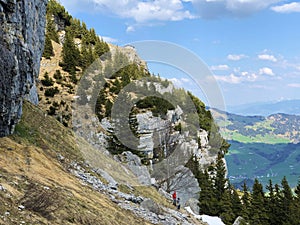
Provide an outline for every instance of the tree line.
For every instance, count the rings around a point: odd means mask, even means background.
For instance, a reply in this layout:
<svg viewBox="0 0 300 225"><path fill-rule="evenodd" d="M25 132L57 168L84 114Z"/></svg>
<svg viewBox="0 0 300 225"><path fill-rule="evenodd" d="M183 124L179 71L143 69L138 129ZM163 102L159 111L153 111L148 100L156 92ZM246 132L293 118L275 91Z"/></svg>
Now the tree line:
<svg viewBox="0 0 300 225"><path fill-rule="evenodd" d="M196 160L190 161L188 165L195 173L201 190L199 200L200 214L205 214L213 216L219 216L225 224L233 224L236 218L240 216L244 218L242 224L259 225L300 225L300 180L297 186L293 191L289 185L285 176L282 180L280 184L273 184L271 179L269 182L264 191L263 185L256 178L251 191L247 186L245 182L240 190L236 190L226 177L226 168L220 153L216 165L210 167L206 170L198 169L199 165Z"/></svg>
<svg viewBox="0 0 300 225"><path fill-rule="evenodd" d="M65 11L64 7L54 0L50 0L47 7L47 11L46 18L47 18L45 43L43 57L49 59L54 56L52 41L58 43L62 42L63 46L62 53L62 61L59 63L63 70L74 76L74 78L77 71L86 69L90 65L99 57L105 53L109 51L109 45L105 42L98 36L93 28L88 29L86 24L77 19L74 18ZM60 39L59 35L60 30L66 32ZM81 42L74 43L77 38ZM76 82L76 78L72 81Z"/></svg>

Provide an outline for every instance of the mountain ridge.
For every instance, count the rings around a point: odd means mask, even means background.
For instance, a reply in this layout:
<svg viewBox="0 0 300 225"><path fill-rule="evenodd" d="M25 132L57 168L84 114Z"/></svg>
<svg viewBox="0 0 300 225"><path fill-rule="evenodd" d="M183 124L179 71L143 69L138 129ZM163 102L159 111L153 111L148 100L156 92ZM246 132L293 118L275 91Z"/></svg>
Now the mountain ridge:
<svg viewBox="0 0 300 225"><path fill-rule="evenodd" d="M227 111L232 113L235 114L239 114L247 116L255 115L268 116L274 114L281 113L293 115L300 115L300 101L299 99L296 99L292 100L286 100L274 102L260 102L245 104L233 106L227 106Z"/></svg>

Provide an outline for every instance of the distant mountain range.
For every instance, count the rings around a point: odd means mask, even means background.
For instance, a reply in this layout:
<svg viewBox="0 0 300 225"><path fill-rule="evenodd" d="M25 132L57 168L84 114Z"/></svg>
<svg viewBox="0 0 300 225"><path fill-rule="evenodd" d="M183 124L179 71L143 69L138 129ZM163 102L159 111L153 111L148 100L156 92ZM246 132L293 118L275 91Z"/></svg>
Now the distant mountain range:
<svg viewBox="0 0 300 225"><path fill-rule="evenodd" d="M271 115L266 117L262 116L243 116L222 111L215 109L210 109L214 118L221 128L221 132L231 145L229 152L226 157L227 164L229 172L229 177L232 183L239 187L245 179L250 186L254 178L259 178L263 184L267 184L268 180L271 179L276 183L280 183L281 180L285 175L292 186L295 186L300 176L300 116L280 113Z"/></svg>
<svg viewBox="0 0 300 225"><path fill-rule="evenodd" d="M227 111L233 113L237 114L250 116L251 115L257 115L266 116L277 113L282 113L294 115L300 115L300 99L298 100L288 100L276 102L253 103L240 105L236 106L227 106Z"/></svg>

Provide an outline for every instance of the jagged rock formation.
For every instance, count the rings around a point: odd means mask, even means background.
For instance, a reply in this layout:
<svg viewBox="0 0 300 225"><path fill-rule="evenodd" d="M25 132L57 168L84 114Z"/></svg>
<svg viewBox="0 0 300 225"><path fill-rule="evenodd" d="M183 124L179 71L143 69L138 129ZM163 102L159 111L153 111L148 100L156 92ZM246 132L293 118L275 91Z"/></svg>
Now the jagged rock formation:
<svg viewBox="0 0 300 225"><path fill-rule="evenodd" d="M211 154L208 138L208 132L202 129L199 130L197 136L199 140L199 145L195 139L189 140L189 132L183 132L181 133L177 131L170 133L169 127L173 127L182 121L183 111L178 105L174 110L169 110L167 113L167 118L165 119L153 116L151 111L140 113L136 115L138 125L137 128L137 135L139 138L138 150L150 160L150 165L149 169L156 181L164 190L171 191L176 190L180 197L183 204L191 198L198 199L199 185L193 173L187 168L183 166L190 157L192 156L197 159L200 165L200 168L204 168L216 162L217 154ZM156 158L155 148L160 148L158 147L164 143L169 146L175 145L179 148L170 157L169 162L166 161L166 166L161 167L165 162L155 164ZM131 168L134 173L140 170L139 168ZM164 174L163 170L168 170L168 174ZM175 165L171 163L175 161ZM161 148L165 148L162 145Z"/></svg>
<svg viewBox="0 0 300 225"><path fill-rule="evenodd" d="M25 97L37 105L37 93L34 87L36 78L38 77L40 60L43 50L44 40L45 20L47 0L24 0L20 1L12 0L0 0L0 56L0 117L0 137L8 135L12 133L22 114L22 102Z"/></svg>

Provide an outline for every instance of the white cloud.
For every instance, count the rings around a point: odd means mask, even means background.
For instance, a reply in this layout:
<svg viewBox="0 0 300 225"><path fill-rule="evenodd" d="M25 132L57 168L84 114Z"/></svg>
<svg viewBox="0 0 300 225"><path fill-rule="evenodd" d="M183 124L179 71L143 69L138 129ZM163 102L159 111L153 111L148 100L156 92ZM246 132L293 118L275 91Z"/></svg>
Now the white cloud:
<svg viewBox="0 0 300 225"><path fill-rule="evenodd" d="M231 68L227 65L217 65L215 66L211 66L210 69L215 71L216 70L223 71L228 70Z"/></svg>
<svg viewBox="0 0 300 225"><path fill-rule="evenodd" d="M296 88L300 88L300 83L291 83L287 85L289 86L288 87Z"/></svg>
<svg viewBox="0 0 300 225"><path fill-rule="evenodd" d="M128 26L126 30L127 33L134 32L135 31L135 27L133 26Z"/></svg>
<svg viewBox="0 0 300 225"><path fill-rule="evenodd" d="M183 2L187 2L180 0L157 0L153 1L133 0L119 0L115 1L107 0L71 0L73 1L65 0L61 0L62 4L69 7L74 9L76 7L78 12L81 10L80 6L84 8L85 12L88 8L91 10L116 15L122 18L127 18L134 19L136 22L141 23L149 21L176 21L186 19L192 19L197 18L189 10L185 8ZM72 4L77 6L71 6ZM81 4L77 3L81 2Z"/></svg>
<svg viewBox="0 0 300 225"><path fill-rule="evenodd" d="M271 68L265 67L263 69L262 67L259 71L260 76L261 75L265 75L274 76L273 70Z"/></svg>
<svg viewBox="0 0 300 225"><path fill-rule="evenodd" d="M128 13L127 11L126 17L131 17L132 15L137 22L141 22L153 20L170 21L177 21L185 19L191 19L196 18L190 12L190 11L184 9L182 2L183 1L177 0L170 0L172 1L164 0L158 0L154 1L144 2L142 1L137 3L136 7L132 8Z"/></svg>
<svg viewBox="0 0 300 225"><path fill-rule="evenodd" d="M265 54L262 54L258 55L258 58L261 60L265 60L275 62L277 62L277 58L273 55Z"/></svg>
<svg viewBox="0 0 300 225"><path fill-rule="evenodd" d="M235 55L237 54L229 54L227 57L228 60L237 61L238 61L244 58L247 58L247 56L243 54Z"/></svg>
<svg viewBox="0 0 300 225"><path fill-rule="evenodd" d="M168 78L168 80L172 82L176 87L184 87L184 84L189 84L193 81L191 79L185 78ZM165 79L164 77L163 79Z"/></svg>
<svg viewBox="0 0 300 225"><path fill-rule="evenodd" d="M237 84L244 82L255 82L258 78L258 76L254 73L248 73L242 76L236 75L232 73L228 76L214 76L216 80L221 81L226 83Z"/></svg>
<svg viewBox="0 0 300 225"><path fill-rule="evenodd" d="M283 4L285 5L275 6L271 8L271 9L276 12L281 13L285 13L300 12L300 2L290 2L292 3Z"/></svg>
<svg viewBox="0 0 300 225"><path fill-rule="evenodd" d="M71 0L60 0L63 5L69 10L73 12L77 11L90 12L98 12L115 15L122 18L134 19L138 23L143 23L151 21L177 21L187 19L201 18L210 19L220 18L225 16L242 17L248 16L254 13L268 8L276 3L285 2L282 0L205 0L130 0ZM297 9L294 5L288 6L277 6L278 7L286 7ZM287 10L275 7L271 9L282 11Z"/></svg>
<svg viewBox="0 0 300 225"><path fill-rule="evenodd" d="M276 3L282 2L282 0L263 0L265 1L259 0L190 0L194 6L198 11L199 16L203 18L211 19L218 18L225 16L242 17L248 16L252 14L267 8Z"/></svg>
<svg viewBox="0 0 300 225"><path fill-rule="evenodd" d="M241 75L244 76L248 76L249 74L249 72L245 71L241 72Z"/></svg>
<svg viewBox="0 0 300 225"><path fill-rule="evenodd" d="M103 41L110 43L116 43L119 41L116 39L111 37L101 36L99 37L102 38Z"/></svg>
<svg viewBox="0 0 300 225"><path fill-rule="evenodd" d="M216 80L225 82L226 83L237 84L242 82L242 77L237 76L233 74L228 75L230 76L215 76Z"/></svg>

